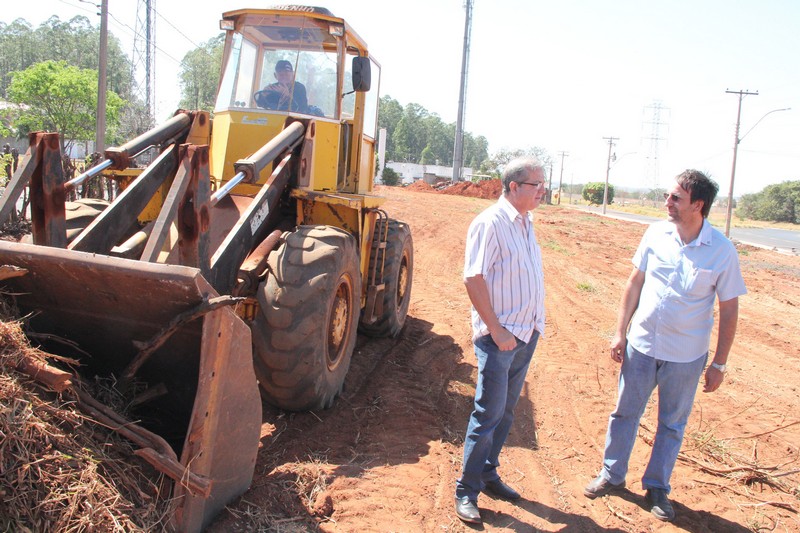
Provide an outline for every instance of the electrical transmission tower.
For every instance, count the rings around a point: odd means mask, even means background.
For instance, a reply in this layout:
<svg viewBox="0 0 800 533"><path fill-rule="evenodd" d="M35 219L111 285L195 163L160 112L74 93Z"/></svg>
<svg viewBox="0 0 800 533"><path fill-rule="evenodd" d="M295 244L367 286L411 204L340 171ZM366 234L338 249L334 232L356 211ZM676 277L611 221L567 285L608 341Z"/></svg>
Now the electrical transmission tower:
<svg viewBox="0 0 800 533"><path fill-rule="evenodd" d="M146 115L143 119L145 128L149 128L154 124L155 108L155 40L156 0L138 0L137 7L137 13L132 62L132 78L134 82L134 93L145 105Z"/></svg>
<svg viewBox="0 0 800 533"><path fill-rule="evenodd" d="M662 105L661 101L655 101L650 105L645 107L643 111L642 134L642 146L645 157L645 178L653 190L660 188L660 167L661 143L666 142L668 131L670 110ZM654 202L659 198L653 198Z"/></svg>

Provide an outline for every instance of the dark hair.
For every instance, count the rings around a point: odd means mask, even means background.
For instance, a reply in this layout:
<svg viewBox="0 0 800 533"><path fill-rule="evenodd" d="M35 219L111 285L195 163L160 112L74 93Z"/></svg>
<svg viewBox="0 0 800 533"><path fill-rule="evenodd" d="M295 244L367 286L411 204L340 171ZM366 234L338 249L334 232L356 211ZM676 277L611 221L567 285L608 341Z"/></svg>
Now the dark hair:
<svg viewBox="0 0 800 533"><path fill-rule="evenodd" d="M510 183L524 181L526 177L530 174L540 170L544 173L544 165L537 159L533 157L525 157L515 159L508 163L503 171L502 180L503 192L507 194L510 190Z"/></svg>
<svg viewBox="0 0 800 533"><path fill-rule="evenodd" d="M289 61L285 60L278 60L275 66L275 72L286 71L293 71L293 69L292 65Z"/></svg>
<svg viewBox="0 0 800 533"><path fill-rule="evenodd" d="M707 218L713 203L719 190L718 184L703 173L697 170L691 169L687 169L675 178L677 183L684 189L690 192L690 201L693 202L699 200L703 201L703 206L701 212L703 217Z"/></svg>

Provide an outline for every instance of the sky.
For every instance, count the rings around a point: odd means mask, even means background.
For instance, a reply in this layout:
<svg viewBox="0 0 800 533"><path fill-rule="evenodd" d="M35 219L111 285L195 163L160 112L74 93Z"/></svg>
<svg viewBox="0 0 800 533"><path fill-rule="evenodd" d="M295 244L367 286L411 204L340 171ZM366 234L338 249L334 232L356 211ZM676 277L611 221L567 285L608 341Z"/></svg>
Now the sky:
<svg viewBox="0 0 800 533"><path fill-rule="evenodd" d="M719 183L721 197L729 194L740 95L726 91L759 93L742 97L734 196L758 192L770 184L800 179L800 31L800 3L795 0L675 0L656 2L644 0L552 0L544 3L527 0L474 0L464 129L474 135L487 137L490 153L536 146L546 149L553 157L552 184L605 181L611 147L610 183L618 187L671 188L673 177L688 167L704 171ZM346 20L367 43L381 67L380 92L403 104L417 103L449 124L457 119L465 19L464 0L406 0L399 2L356 0L316 0L310 5L321 5ZM273 3L235 0L195 1L156 0L156 114L166 119L179 104L179 60L198 45L219 33L218 22L223 11ZM80 13L99 25L95 3L84 0L35 0L36 10L24 2L4 2L0 17L6 24L20 17L37 26L54 14L65 20ZM109 0L109 31L119 38L127 54L132 55L138 0Z"/></svg>

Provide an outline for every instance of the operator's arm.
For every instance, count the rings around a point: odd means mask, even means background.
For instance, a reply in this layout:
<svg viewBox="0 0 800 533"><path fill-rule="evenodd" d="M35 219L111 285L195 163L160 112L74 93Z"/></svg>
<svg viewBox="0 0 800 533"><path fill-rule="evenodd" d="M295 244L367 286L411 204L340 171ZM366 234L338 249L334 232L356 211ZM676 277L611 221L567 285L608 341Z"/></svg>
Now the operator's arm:
<svg viewBox="0 0 800 533"><path fill-rule="evenodd" d="M644 272L635 267L628 279L619 307L616 332L611 342L610 348L611 352L611 356L614 361L622 362L626 348L626 336L629 323L639 303L641 292L645 279L645 272Z"/></svg>
<svg viewBox="0 0 800 533"><path fill-rule="evenodd" d="M501 325L497 316L492 306L487 285L482 275L476 275L465 279L465 284L470 301L483 321L488 327L493 340L500 350L507 351L516 348L516 339L512 333L507 330Z"/></svg>
<svg viewBox="0 0 800 533"><path fill-rule="evenodd" d="M719 325L717 346L714 357L714 362L721 365L726 364L734 339L737 326L738 316L738 296L729 300L719 302ZM714 367L710 366L706 369L705 378L704 392L712 392L718 389L722 384L724 377L724 373Z"/></svg>

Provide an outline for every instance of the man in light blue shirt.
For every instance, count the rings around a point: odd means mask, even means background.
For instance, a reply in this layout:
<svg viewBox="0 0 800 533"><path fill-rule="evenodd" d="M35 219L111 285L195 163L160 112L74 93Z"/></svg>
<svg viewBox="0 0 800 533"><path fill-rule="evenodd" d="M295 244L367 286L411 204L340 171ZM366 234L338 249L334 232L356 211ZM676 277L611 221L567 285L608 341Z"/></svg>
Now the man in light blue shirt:
<svg viewBox="0 0 800 533"><path fill-rule="evenodd" d="M616 410L610 415L602 471L583 491L588 498L596 498L624 488L629 459L637 434L640 419L653 390L658 386L658 425L649 462L642 479L647 502L654 516L662 521L672 521L675 515L673 507L667 496L671 490L670 478L682 443L685 427L691 411L698 383L705 369L704 393L718 390L724 379L728 357L734 339L738 315L738 297L746 293L735 247L725 236L708 223L707 217L718 190L718 185L699 171L689 169L676 177L676 185L664 196L669 220L652 224L645 233L633 258L634 269L628 280L620 305L616 333L611 342L611 359L622 363ZM719 298L719 327L717 344L712 363L707 368L715 298Z"/></svg>

